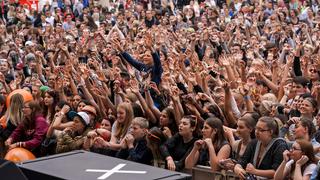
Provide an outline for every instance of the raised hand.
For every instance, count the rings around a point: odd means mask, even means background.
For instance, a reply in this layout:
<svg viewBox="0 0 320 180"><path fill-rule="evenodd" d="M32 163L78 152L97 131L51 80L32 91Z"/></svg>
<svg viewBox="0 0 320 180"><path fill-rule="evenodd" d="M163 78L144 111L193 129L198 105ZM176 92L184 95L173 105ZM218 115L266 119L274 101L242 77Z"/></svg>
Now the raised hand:
<svg viewBox="0 0 320 180"><path fill-rule="evenodd" d="M114 39L112 40L111 41L111 42L114 48L116 48L118 51L123 52L124 51L123 47L122 47L120 42L118 40Z"/></svg>
<svg viewBox="0 0 320 180"><path fill-rule="evenodd" d="M148 33L145 38L145 44L146 48L150 49L150 51L153 47L153 42L152 38L151 33Z"/></svg>
<svg viewBox="0 0 320 180"><path fill-rule="evenodd" d="M221 55L218 60L219 64L223 66L230 66L230 64L229 60L225 55Z"/></svg>
<svg viewBox="0 0 320 180"><path fill-rule="evenodd" d="M103 71L101 70L99 70L96 72L99 80L104 82L108 81Z"/></svg>
<svg viewBox="0 0 320 180"><path fill-rule="evenodd" d="M156 83L152 81L149 83L149 87L153 89L157 94L160 94L160 92L158 88Z"/></svg>
<svg viewBox="0 0 320 180"><path fill-rule="evenodd" d="M131 81L131 85L130 89L133 93L137 95L138 94L140 93L139 88L139 87L136 81L132 80Z"/></svg>
<svg viewBox="0 0 320 180"><path fill-rule="evenodd" d="M85 80L86 79L89 77L90 71L88 65L84 64L80 64L79 66L80 70L82 72L82 76Z"/></svg>

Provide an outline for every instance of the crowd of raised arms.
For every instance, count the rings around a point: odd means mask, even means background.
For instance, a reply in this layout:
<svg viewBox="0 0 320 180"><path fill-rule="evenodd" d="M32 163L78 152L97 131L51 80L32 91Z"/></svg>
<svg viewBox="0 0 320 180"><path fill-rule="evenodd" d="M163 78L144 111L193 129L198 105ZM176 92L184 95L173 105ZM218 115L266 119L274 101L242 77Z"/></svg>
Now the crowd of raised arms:
<svg viewBox="0 0 320 180"><path fill-rule="evenodd" d="M319 167L316 162L320 159L320 112L320 0L280 0L276 1L258 0L118 0L52 0L40 1L36 8L13 1L3 2L0 8L0 120L1 158L13 148L22 147L39 157L81 149L175 171L189 170L198 165L207 166L215 173L224 170L233 172L242 178L257 179L317 179Z"/></svg>

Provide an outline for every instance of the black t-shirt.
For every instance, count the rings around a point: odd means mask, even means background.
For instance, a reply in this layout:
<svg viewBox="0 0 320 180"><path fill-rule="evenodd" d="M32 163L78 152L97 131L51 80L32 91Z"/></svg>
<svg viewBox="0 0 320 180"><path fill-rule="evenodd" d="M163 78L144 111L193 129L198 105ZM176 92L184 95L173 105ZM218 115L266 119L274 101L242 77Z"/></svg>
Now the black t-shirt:
<svg viewBox="0 0 320 180"><path fill-rule="evenodd" d="M160 149L162 156L166 158L169 156L171 156L172 157L174 161L176 166L176 170L178 171L183 169L185 165L184 162L186 158L192 149L195 141L198 139L194 138L190 141L186 143L184 143L183 138L179 133L176 133L173 137L168 139L166 143L160 147Z"/></svg>
<svg viewBox="0 0 320 180"><path fill-rule="evenodd" d="M283 151L287 150L288 146L285 140L281 139L278 139L274 141L274 142L265 154L265 155L260 161L259 165L257 165L256 169L267 170L271 169L275 170L278 168L281 163L283 159L283 154L282 156ZM248 163L252 163L253 165L255 153L258 144L258 140L256 139L250 142L247 147L246 150L243 155L238 162L241 166L245 168Z"/></svg>

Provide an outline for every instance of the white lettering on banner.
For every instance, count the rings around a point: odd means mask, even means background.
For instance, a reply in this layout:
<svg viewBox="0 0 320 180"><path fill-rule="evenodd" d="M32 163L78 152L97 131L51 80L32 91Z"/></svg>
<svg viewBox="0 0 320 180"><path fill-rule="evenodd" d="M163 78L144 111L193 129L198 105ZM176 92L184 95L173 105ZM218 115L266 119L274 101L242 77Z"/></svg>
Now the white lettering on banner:
<svg viewBox="0 0 320 180"><path fill-rule="evenodd" d="M144 171L131 171L119 170L122 168L127 164L118 164L117 166L110 170L94 169L86 169L86 172L97 172L106 173L101 176L96 179L98 179L102 180L106 179L110 176L115 173L121 173L138 174L145 174L148 172Z"/></svg>

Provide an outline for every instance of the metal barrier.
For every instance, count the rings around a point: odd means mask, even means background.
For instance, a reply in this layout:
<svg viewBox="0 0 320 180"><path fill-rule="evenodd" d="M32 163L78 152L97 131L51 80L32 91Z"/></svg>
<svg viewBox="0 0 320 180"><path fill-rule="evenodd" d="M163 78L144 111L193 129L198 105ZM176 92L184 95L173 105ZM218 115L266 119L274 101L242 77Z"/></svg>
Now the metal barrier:
<svg viewBox="0 0 320 180"><path fill-rule="evenodd" d="M230 172L223 170L219 172L216 172L212 171L210 167L206 166L197 166L193 168L192 169L192 179L195 180L240 180L240 179L237 175L232 172Z"/></svg>

